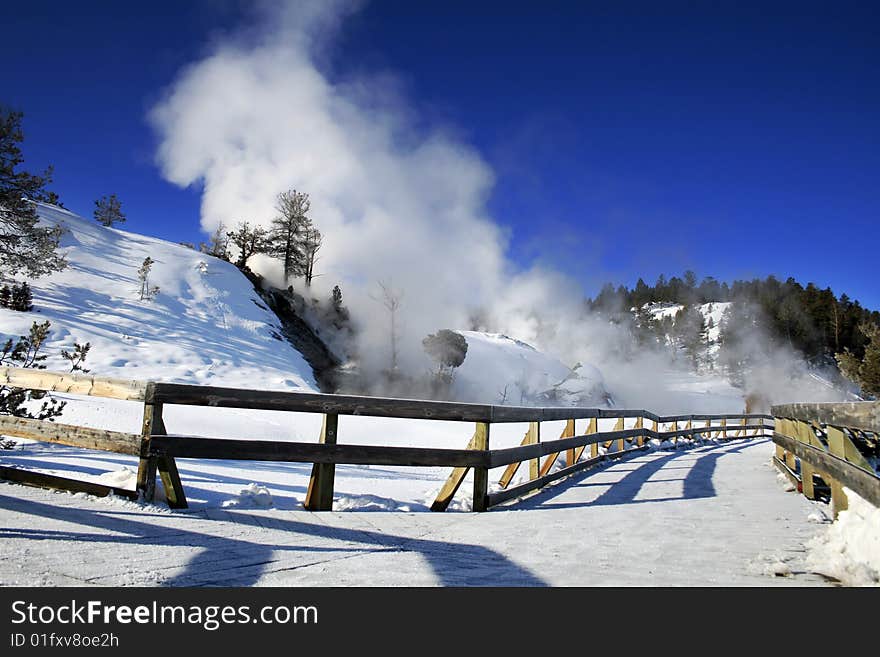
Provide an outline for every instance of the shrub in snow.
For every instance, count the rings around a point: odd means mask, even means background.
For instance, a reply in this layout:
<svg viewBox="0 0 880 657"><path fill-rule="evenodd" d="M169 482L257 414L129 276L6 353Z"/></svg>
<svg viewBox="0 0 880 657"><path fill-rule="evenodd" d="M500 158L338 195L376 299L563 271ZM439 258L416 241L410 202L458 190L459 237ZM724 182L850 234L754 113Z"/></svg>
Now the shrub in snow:
<svg viewBox="0 0 880 657"><path fill-rule="evenodd" d="M42 420L52 420L61 414L66 402L51 398L45 399L47 395L46 391L29 390L7 386L0 386L0 414ZM45 369L43 362L48 356L39 353L49 334L50 323L46 321L41 324L34 322L27 336L20 336L18 340L8 339L0 352L0 366L14 366L26 368ZM28 409L28 403L34 400L44 400L36 414Z"/></svg>
<svg viewBox="0 0 880 657"><path fill-rule="evenodd" d="M138 271L140 286L140 300L152 300L159 293L159 286L150 286L149 281L149 276L152 266L155 261L147 255Z"/></svg>
<svg viewBox="0 0 880 657"><path fill-rule="evenodd" d="M26 281L19 285L15 284L10 288L8 284L0 288L0 306L18 311L27 312L33 310L32 293Z"/></svg>

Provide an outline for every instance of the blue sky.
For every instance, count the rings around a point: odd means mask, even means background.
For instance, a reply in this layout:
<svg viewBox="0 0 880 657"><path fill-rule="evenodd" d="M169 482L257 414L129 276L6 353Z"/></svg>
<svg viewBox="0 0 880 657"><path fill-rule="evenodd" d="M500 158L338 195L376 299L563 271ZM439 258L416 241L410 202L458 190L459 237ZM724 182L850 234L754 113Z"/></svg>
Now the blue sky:
<svg viewBox="0 0 880 657"><path fill-rule="evenodd" d="M392 74L417 125L442 127L477 149L494 170L497 180L488 206L495 220L510 231L510 255L521 267L544 261L577 277L590 294L605 280L630 284L690 269L725 280L770 274L818 283L880 309L876 254L880 245L880 62L880 10L869 4L823 3L573 3L411 2L387 0L369 3L347 20L324 64L331 78L363 72ZM55 165L55 188L70 209L89 216L98 195L117 192L129 217L126 228L176 241L199 241L199 189L181 190L163 181L154 162L156 139L144 117L182 68L200 56L218 34L239 26L246 12L244 3L207 2L155 3L137 11L128 2L27 3L6 16L3 102L25 112L27 168Z"/></svg>

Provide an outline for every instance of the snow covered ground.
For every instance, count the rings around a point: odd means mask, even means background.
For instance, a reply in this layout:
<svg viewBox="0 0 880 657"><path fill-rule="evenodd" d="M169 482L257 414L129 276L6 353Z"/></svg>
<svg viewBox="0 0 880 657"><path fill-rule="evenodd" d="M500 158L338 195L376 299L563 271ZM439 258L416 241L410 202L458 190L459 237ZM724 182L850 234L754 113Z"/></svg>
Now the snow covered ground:
<svg viewBox="0 0 880 657"><path fill-rule="evenodd" d="M827 580L810 572L803 545L824 527L815 505L799 495L782 491L770 462L772 443L741 440L689 449L651 451L563 481L514 504L497 507L484 514L343 511L312 513L289 507L272 492L275 505L265 505L266 492L244 482L234 503L180 512L114 499L102 499L0 484L0 530L5 550L0 551L0 583L7 585L128 585L433 586L437 585L604 586L822 586ZM246 482L258 470L252 465L240 480Z"/></svg>
<svg viewBox="0 0 880 657"><path fill-rule="evenodd" d="M711 495L693 496L677 466L704 473L697 478L716 492L733 485L739 495L756 482L733 467L745 455L770 453L764 444L737 451L727 446L700 447L690 456L652 452L607 469L621 480L617 486L569 483L558 489L573 497L554 512L553 503L482 515L425 513L449 472L444 468L338 467L334 513L312 515L302 511L310 465L180 459L179 466L191 509L172 513L164 508L0 485L0 526L22 562L0 561L2 583L209 583L217 567L213 556L219 547L232 572L225 583L326 583L329 569L332 583L551 583L766 583L766 569L793 571L788 547L752 575L742 574L746 557L769 535L780 545L793 546L819 528L798 516L802 498L783 495L762 462L757 489L774 499L745 498L766 506L789 505L776 516L791 533L756 525L745 510L717 531L748 535L753 542L729 553L718 545L699 557L706 570L695 574L665 562L690 546L680 536L693 534L719 511L696 511ZM53 329L46 348L49 369L67 369L59 351L77 342L93 345L86 364L94 375L282 390L315 390L313 375L300 354L278 337L278 322L234 266L175 244L103 227L54 207L40 206L41 216L69 227L63 243L71 266L33 284L35 312L21 313L0 309L0 334L23 335L32 321L50 320ZM319 415L166 406L165 421L170 433L218 437L306 441L318 439ZM464 333L470 344L460 383L501 375L525 381L532 389L559 384L570 372L566 366L504 336ZM0 463L132 488L137 461L131 457L20 440L14 449L0 451ZM341 417L338 437L342 443L465 447L474 428L466 423ZM660 388L656 378L627 383L632 398L657 400L648 407L657 412L736 412L742 409L742 393L711 377L669 377ZM140 430L142 404L57 394L69 402L61 422L125 431ZM134 570L125 562L88 566L95 540L152 546L153 563L172 553L182 557L163 571L150 561ZM842 566L839 553L854 530L824 541L824 573L862 583L877 567ZM155 300L139 301L137 270L146 255L155 260L150 283L161 288ZM639 536L637 552L648 568L616 569L627 530ZM492 447L517 446L527 428L524 423L492 426ZM556 570L554 556L572 553L599 565L573 577ZM643 490L676 489L663 506L671 515L653 517L658 504L642 504L633 482ZM587 365L580 369L575 392L600 391L604 377ZM877 518L855 504L845 527L868 525L867 536L878 535ZM62 541L70 562L51 564L43 552ZM470 481L465 481L450 510L470 510ZM557 437L565 423L543 424L544 437ZM594 494L623 497L615 504L595 504ZM253 558L280 564L278 572L250 563ZM475 558L488 559L488 566L466 564ZM491 471L490 482L497 482L502 469Z"/></svg>
<svg viewBox="0 0 880 657"><path fill-rule="evenodd" d="M467 339L468 349L464 362L455 371L454 388L459 399L492 404L521 405L572 405L606 407L607 399L602 376L598 369L588 364L583 364L575 370L526 343L505 335L470 331L456 331Z"/></svg>

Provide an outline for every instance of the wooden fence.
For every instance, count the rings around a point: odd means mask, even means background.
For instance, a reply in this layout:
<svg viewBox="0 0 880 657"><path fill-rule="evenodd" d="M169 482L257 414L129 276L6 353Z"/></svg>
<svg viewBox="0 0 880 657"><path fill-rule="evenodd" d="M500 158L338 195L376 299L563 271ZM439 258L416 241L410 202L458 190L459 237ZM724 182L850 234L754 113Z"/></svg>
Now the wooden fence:
<svg viewBox="0 0 880 657"><path fill-rule="evenodd" d="M181 458L306 462L314 464L304 505L309 510L331 510L336 464L453 467L431 509L445 511L469 472L473 470L473 509L478 512L608 459L617 458L645 448L647 440L673 441L700 436L719 439L770 436L772 415L687 415L661 416L642 409L628 410L561 407L546 408L520 407L308 393L281 392L118 380L24 369L0 368L0 383L18 387L143 402L143 420L140 433L113 432L50 422L0 416L0 434L140 456L136 491L116 491L148 501L154 500L157 475L161 478L170 508L186 508L186 497L175 460ZM163 409L167 404L314 413L324 416L318 443L228 439L168 434L163 421ZM342 415L476 423L472 438L464 449L339 444L337 419ZM18 469L0 468L0 477L39 486L85 490L94 494L109 494L111 488ZM490 425L517 422L530 424L519 447L490 449ZM541 424L550 421L566 421L559 439L541 441ZM489 492L489 470L506 465L496 492ZM528 463L528 481L510 486L521 464ZM599 419L616 420L611 431L599 431ZM560 469L551 470L560 457L565 461ZM583 431L575 430L579 420Z"/></svg>
<svg viewBox="0 0 880 657"><path fill-rule="evenodd" d="M791 480L798 490L811 500L826 494L831 498L834 516L848 507L844 486L880 508L880 479L870 461L880 459L880 402L847 402L779 405L772 408L775 424L773 439L777 446L774 462Z"/></svg>

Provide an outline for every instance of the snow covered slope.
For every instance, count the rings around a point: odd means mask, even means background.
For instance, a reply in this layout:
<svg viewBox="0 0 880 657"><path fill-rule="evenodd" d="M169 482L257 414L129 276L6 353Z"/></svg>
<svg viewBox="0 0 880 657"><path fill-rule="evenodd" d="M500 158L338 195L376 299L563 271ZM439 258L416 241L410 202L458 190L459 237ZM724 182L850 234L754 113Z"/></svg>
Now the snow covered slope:
<svg viewBox="0 0 880 657"><path fill-rule="evenodd" d="M463 364L456 370L454 387L459 399L487 403L517 405L559 405L606 406L606 394L601 373L592 365L582 365L573 370L558 360L521 341L499 334L470 331L458 331L468 342L468 350Z"/></svg>
<svg viewBox="0 0 880 657"><path fill-rule="evenodd" d="M43 220L66 227L61 248L69 263L67 269L31 282L35 309L28 314L0 308L0 334L10 337L25 334L33 321L51 321L51 336L43 352L51 357L45 362L49 369L69 370L59 351L75 342L92 344L85 366L95 375L134 379L286 390L317 390L312 371L298 351L280 337L278 318L261 302L248 280L231 264L180 245L103 226L57 207L40 204L37 211ZM138 269L148 255L154 262L149 277L150 285L160 287L156 299L139 301Z"/></svg>

